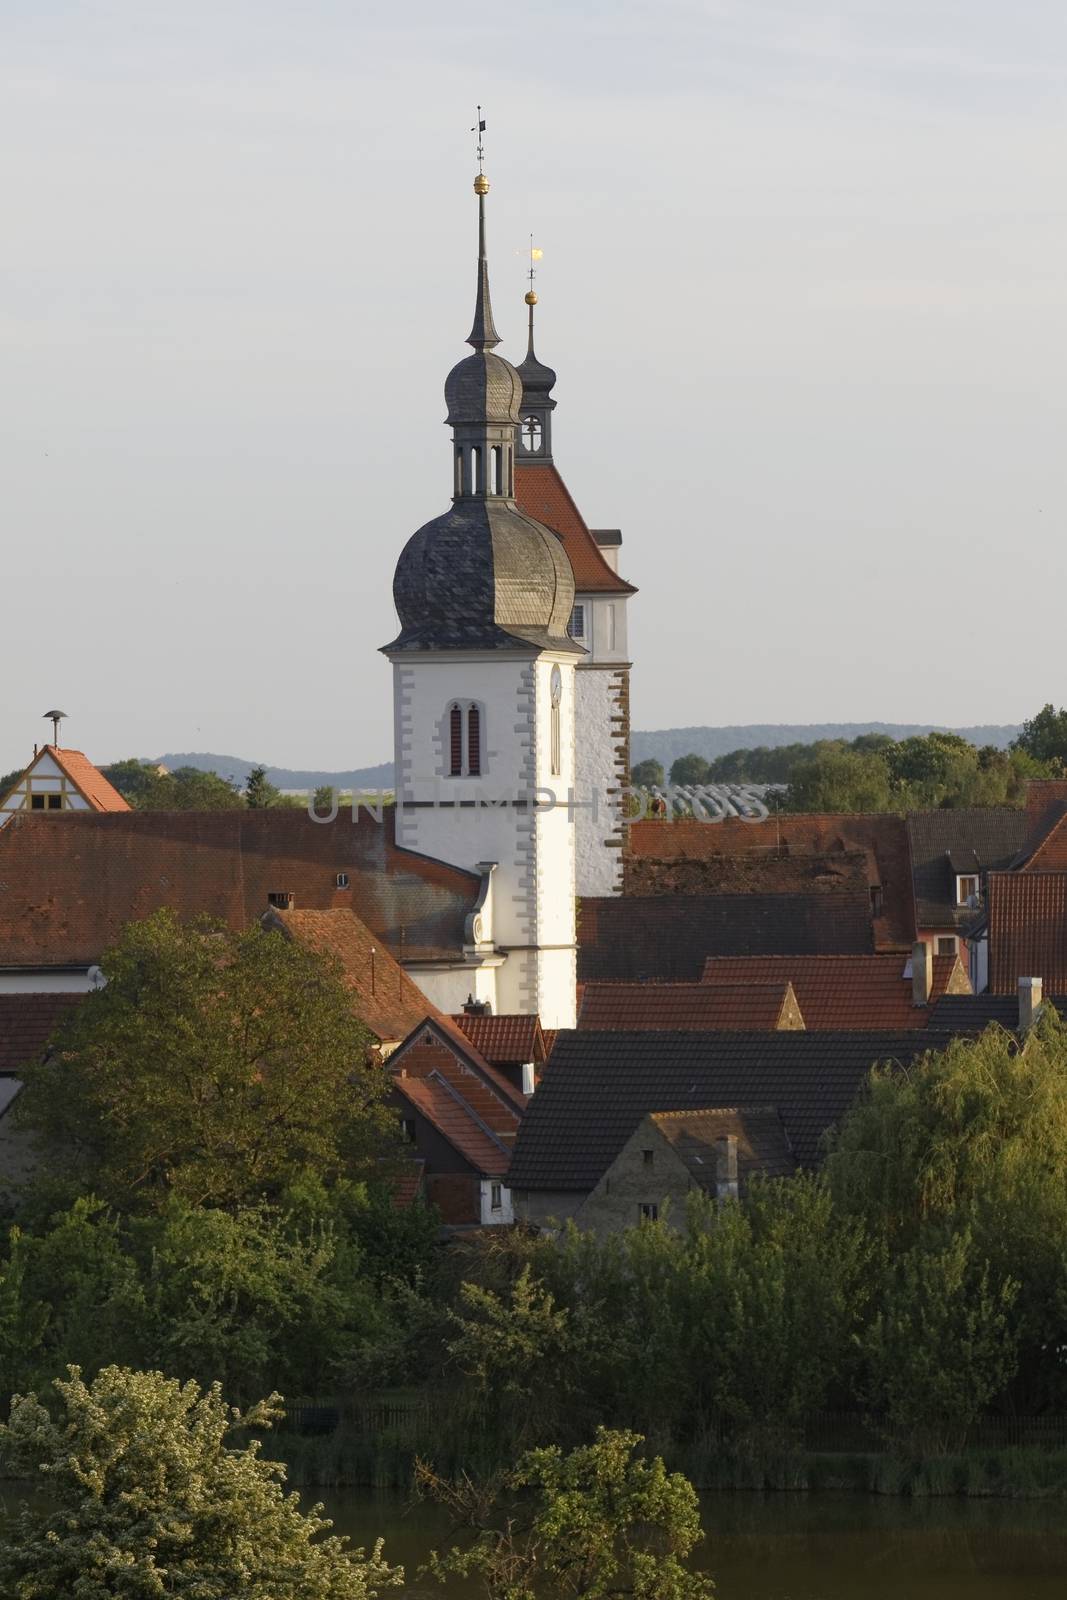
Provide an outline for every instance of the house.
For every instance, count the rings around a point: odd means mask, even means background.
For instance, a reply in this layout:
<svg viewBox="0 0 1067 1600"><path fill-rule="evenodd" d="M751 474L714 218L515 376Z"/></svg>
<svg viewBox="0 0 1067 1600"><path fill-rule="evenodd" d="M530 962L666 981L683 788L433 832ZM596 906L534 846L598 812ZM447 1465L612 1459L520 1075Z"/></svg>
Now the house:
<svg viewBox="0 0 1067 1600"><path fill-rule="evenodd" d="M550 1051L550 1039L536 1015L526 1013L497 1016L480 1009L475 1001L450 1018L480 1054L487 1061L511 1083L512 1087L527 1096L533 1093L542 1073Z"/></svg>
<svg viewBox="0 0 1067 1600"><path fill-rule="evenodd" d="M829 1031L870 1030L899 1031L927 1026L929 1007L944 995L971 995L971 984L958 956L934 956L928 944L918 940L910 958L898 953L737 957L723 956L709 957L704 966L704 985L725 985L732 991L739 983L792 985L800 1013L808 1030Z"/></svg>
<svg viewBox="0 0 1067 1600"><path fill-rule="evenodd" d="M581 899L578 908L578 983L597 982L700 982L708 955L874 953L874 933L869 898L862 885L829 894L629 895Z"/></svg>
<svg viewBox="0 0 1067 1600"><path fill-rule="evenodd" d="M1049 994L1067 995L1067 871L992 872L988 875L982 945L988 949L988 990L994 995L1015 996L1020 977L1038 976Z"/></svg>
<svg viewBox="0 0 1067 1600"><path fill-rule="evenodd" d="M979 995L945 995L931 1007L928 1024L929 1029L960 1035L977 1036L993 1023L1012 1032L1024 1033L1045 1007L1050 1006L1063 1017L1067 1017L1067 993L1045 997L1043 979L1025 976L1018 978L1015 995L993 993L988 990Z"/></svg>
<svg viewBox="0 0 1067 1600"><path fill-rule="evenodd" d="M684 1222L688 1195L695 1190L722 1201L744 1193L752 1176L777 1177L793 1175L797 1165L777 1107L714 1108L646 1114L573 1217L578 1228L603 1235L631 1227L641 1221L664 1221L676 1225Z"/></svg>
<svg viewBox="0 0 1067 1600"><path fill-rule="evenodd" d="M905 1067L932 1047L926 1030L913 1029L898 1033L824 1033L789 1031L735 1034L566 1030L560 1033L537 1093L532 1097L520 1127L508 1177L516 1219L544 1227L576 1216L647 1115L668 1112L705 1112L719 1108L776 1108L798 1168L813 1168L821 1161L824 1135L852 1105L874 1064L887 1061Z"/></svg>
<svg viewBox="0 0 1067 1600"><path fill-rule="evenodd" d="M17 815L24 813L43 813L47 815L72 812L116 813L131 810L126 800L82 752L52 744L34 750L33 760L12 788L0 798L0 830Z"/></svg>
<svg viewBox="0 0 1067 1600"><path fill-rule="evenodd" d="M0 1199L10 1201L14 1187L29 1177L33 1164L32 1144L28 1135L13 1126L10 1113L22 1088L21 1073L28 1064L42 1059L53 1038L83 999L80 995L55 991L42 993L0 993Z"/></svg>
<svg viewBox="0 0 1067 1600"><path fill-rule="evenodd" d="M907 834L903 817L892 814L785 814L757 821L728 817L721 822L644 820L631 823L625 877L627 893L736 892L774 893L833 889L836 883L861 881L868 899L875 950L908 950L915 939L915 921ZM705 883L679 881L680 871L694 872L704 862ZM733 873L746 872L747 882L733 882L725 875L732 864Z"/></svg>
<svg viewBox="0 0 1067 1600"><path fill-rule="evenodd" d="M984 903L988 873L1009 868L1025 845L1031 826L1025 811L991 807L950 809L913 813L907 819L916 909L916 937L930 944L936 955L960 955L969 966L972 987L979 993L986 985L985 961L971 958L968 936Z"/></svg>
<svg viewBox="0 0 1067 1600"><path fill-rule="evenodd" d="M395 1099L412 1152L423 1164L423 1188L428 1200L440 1209L444 1223L452 1229L511 1223L514 1217L507 1175L527 1099L483 1057L463 1032L448 1017L429 1018L393 1051L388 1062Z"/></svg>
<svg viewBox="0 0 1067 1600"><path fill-rule="evenodd" d="M492 976L505 957L486 935L491 916L491 869L474 874L396 847L391 807L379 815L339 813L330 823L314 823L305 811L281 808L194 812L70 813L58 829L44 816L19 814L0 834L0 990L91 989L93 969L127 924L166 906L184 921L207 914L236 932L249 927L268 910L352 910L433 1003L450 1012Z"/></svg>
<svg viewBox="0 0 1067 1600"><path fill-rule="evenodd" d="M587 1031L755 1031L805 1028L805 1019L789 980L715 985L708 983L591 983L584 986L579 1009L578 1028Z"/></svg>
<svg viewBox="0 0 1067 1600"><path fill-rule="evenodd" d="M315 953L331 957L338 964L343 981L352 998L354 1012L374 1036L381 1054L384 1059L434 1010L424 993L350 907L315 911L272 906L261 919L263 925Z"/></svg>

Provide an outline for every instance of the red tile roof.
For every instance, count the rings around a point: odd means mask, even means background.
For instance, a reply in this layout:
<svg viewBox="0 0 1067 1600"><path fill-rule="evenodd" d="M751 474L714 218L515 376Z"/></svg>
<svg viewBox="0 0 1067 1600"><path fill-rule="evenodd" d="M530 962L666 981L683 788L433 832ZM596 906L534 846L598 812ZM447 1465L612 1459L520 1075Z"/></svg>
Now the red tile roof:
<svg viewBox="0 0 1067 1600"><path fill-rule="evenodd" d="M90 760L80 751L52 746L46 748L66 775L76 786L95 812L127 812L131 809L127 801Z"/></svg>
<svg viewBox="0 0 1067 1600"><path fill-rule="evenodd" d="M757 1031L804 1027L804 1021L795 993L787 980L764 983L713 984L707 983L592 983L585 985L577 1026L581 1030Z"/></svg>
<svg viewBox="0 0 1067 1600"><path fill-rule="evenodd" d="M905 977L905 957L894 952L869 955L827 955L776 957L710 957L705 964L704 981L709 984L768 983L791 982L808 1031L898 1031L926 1027L930 1006L918 1007L913 1004L911 976ZM972 992L969 980L957 956L934 956L931 1003L946 993L963 994Z"/></svg>
<svg viewBox="0 0 1067 1600"><path fill-rule="evenodd" d="M463 1035L459 1047L436 1023L419 1031L389 1058L389 1067L397 1093L417 1109L476 1171L495 1177L506 1173L525 1102L488 1063L480 1063L463 1052Z"/></svg>
<svg viewBox="0 0 1067 1600"><path fill-rule="evenodd" d="M515 469L516 499L521 510L542 523L560 536L574 572L576 590L581 593L597 592L629 594L635 592L634 588L613 571L603 556L555 466L547 463L540 465L517 465Z"/></svg>
<svg viewBox="0 0 1067 1600"><path fill-rule="evenodd" d="M40 1059L53 1034L85 999L86 995L60 992L39 993L0 993L0 1073L16 1073L29 1063Z"/></svg>
<svg viewBox="0 0 1067 1600"><path fill-rule="evenodd" d="M1019 870L1026 872L1056 872L1067 871L1067 813L1053 821L1048 829Z"/></svg>
<svg viewBox="0 0 1067 1600"><path fill-rule="evenodd" d="M693 821L672 822L648 820L634 822L629 829L629 851L632 858L650 857L661 860L693 859L758 852L823 857L860 851L866 856L868 887L881 889L882 910L874 920L875 948L909 950L915 936L915 914L910 857L905 819L895 814L791 814L756 822L729 819L717 824Z"/></svg>
<svg viewBox="0 0 1067 1600"><path fill-rule="evenodd" d="M435 1007L396 961L385 946L350 909L290 910L272 908L263 919L264 926L275 928L312 951L332 955L340 964L343 980L353 998L353 1010L382 1043L399 1042L428 1016L437 1015Z"/></svg>
<svg viewBox="0 0 1067 1600"><path fill-rule="evenodd" d="M542 1063L546 1056L545 1040L538 1016L534 1014L477 1015L463 1012L453 1015L451 1019L487 1061L497 1066L517 1066L528 1063Z"/></svg>
<svg viewBox="0 0 1067 1600"><path fill-rule="evenodd" d="M1067 811L1067 778L1046 780L1031 780L1026 786L1026 811L1032 844L1038 842L1046 833L1051 825Z"/></svg>
<svg viewBox="0 0 1067 1600"><path fill-rule="evenodd" d="M987 885L987 903L989 954L989 991L995 994L1015 994L1019 977L1041 977L1046 994L1067 994L1067 872L990 873Z"/></svg>
<svg viewBox="0 0 1067 1600"><path fill-rule="evenodd" d="M17 813L0 836L0 965L77 965L95 963L128 923L167 905L184 919L207 913L235 930L248 927L268 909L270 893L293 893L297 910L351 908L397 958L416 961L460 956L465 938L464 920L473 909L481 886L477 876L395 846L392 809L387 807L381 824L361 810L357 823L345 812L329 823L314 823L303 810L274 808L202 812L65 813L58 829L48 814ZM348 875L348 888L338 887L338 874Z"/></svg>

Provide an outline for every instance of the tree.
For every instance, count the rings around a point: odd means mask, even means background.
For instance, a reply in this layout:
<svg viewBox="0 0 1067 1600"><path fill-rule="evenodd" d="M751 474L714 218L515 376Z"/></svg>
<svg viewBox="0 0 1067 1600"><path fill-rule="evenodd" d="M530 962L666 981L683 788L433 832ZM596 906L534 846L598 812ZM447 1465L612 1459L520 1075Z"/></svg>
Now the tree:
<svg viewBox="0 0 1067 1600"><path fill-rule="evenodd" d="M668 1474L661 1458L646 1460L635 1455L641 1435L598 1427L594 1443L564 1454L557 1446L529 1451L505 1479L502 1487L524 1497L516 1514L495 1528L483 1525L491 1519L469 1481L461 1487L481 1524L472 1544L432 1555L427 1570L442 1583L452 1576L478 1580L488 1600L531 1600L543 1593L580 1600L602 1600L628 1594L639 1600L709 1600L715 1589L709 1576L691 1572L684 1563L703 1535L696 1491L681 1473ZM417 1477L422 1488L456 1506L456 1492L422 1463Z"/></svg>
<svg viewBox="0 0 1067 1600"><path fill-rule="evenodd" d="M891 809L889 778L884 760L878 754L861 754L845 750L822 753L797 768L781 800L781 809L796 812L881 812Z"/></svg>
<svg viewBox="0 0 1067 1600"><path fill-rule="evenodd" d="M664 768L659 761L650 758L639 762L632 768L631 777L632 786L645 788L663 786L665 779Z"/></svg>
<svg viewBox="0 0 1067 1600"><path fill-rule="evenodd" d="M693 753L675 759L670 770L670 784L686 786L701 785L709 782L710 770L709 763L702 757Z"/></svg>
<svg viewBox="0 0 1067 1600"><path fill-rule="evenodd" d="M244 793L246 805L253 810L279 806L283 798L279 789L266 779L267 768L263 765L257 765L249 772Z"/></svg>
<svg viewBox="0 0 1067 1600"><path fill-rule="evenodd" d="M320 815L328 815L332 810L335 803L335 792L333 786L328 784L322 784L315 789L313 799L313 810Z"/></svg>
<svg viewBox="0 0 1067 1600"><path fill-rule="evenodd" d="M369 1555L331 1534L320 1504L301 1512L298 1494L284 1494L285 1466L259 1458L257 1442L238 1447L227 1442L241 1429L268 1427L282 1415L277 1394L243 1414L225 1405L218 1384L206 1391L159 1374L109 1366L86 1386L77 1367L55 1384L57 1416L53 1417L34 1393L13 1396L9 1423L0 1427L0 1453L8 1470L37 1484L42 1494L8 1528L0 1553L0 1588L21 1600L45 1600L64 1594L83 1600L111 1600L115 1596L173 1596L201 1600L365 1600L402 1582L403 1570L386 1566L380 1540Z"/></svg>
<svg viewBox="0 0 1067 1600"><path fill-rule="evenodd" d="M387 1075L367 1064L369 1036L354 1016L336 964L258 926L237 935L205 921L185 926L166 908L143 922L129 924L101 963L107 983L73 1012L50 1058L26 1071L18 1119L39 1136L48 1169L120 1206L159 1207L172 1191L194 1204L234 1206L276 1194L308 1169L329 1181L371 1155L379 1156L392 1135L396 1118L385 1106Z"/></svg>
<svg viewBox="0 0 1067 1600"><path fill-rule="evenodd" d="M0 777L0 801L10 792L23 777L26 769L16 769Z"/></svg>
<svg viewBox="0 0 1067 1600"><path fill-rule="evenodd" d="M1055 763L1061 772L1067 761L1067 709L1061 708L1057 710L1050 701L1033 717L1025 721L1018 737L1013 741L1012 748L1021 751L1038 762Z"/></svg>
<svg viewBox="0 0 1067 1600"><path fill-rule="evenodd" d="M243 797L231 782L214 773L191 767L182 767L162 774L154 764L134 759L127 759L103 768L103 773L134 809L150 811L171 810L217 810L237 808L243 806Z"/></svg>

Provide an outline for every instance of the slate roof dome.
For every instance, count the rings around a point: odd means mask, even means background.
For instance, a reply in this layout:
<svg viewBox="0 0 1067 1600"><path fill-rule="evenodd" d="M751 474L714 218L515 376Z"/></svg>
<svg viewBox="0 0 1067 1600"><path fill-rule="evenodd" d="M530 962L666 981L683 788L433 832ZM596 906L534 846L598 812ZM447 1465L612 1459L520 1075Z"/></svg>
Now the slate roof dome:
<svg viewBox="0 0 1067 1600"><path fill-rule="evenodd" d="M447 422L452 425L485 422L496 424L518 424L524 382L514 367L505 359L486 349L480 350L460 361L447 376L444 390L447 409Z"/></svg>
<svg viewBox="0 0 1067 1600"><path fill-rule="evenodd" d="M580 655L585 652L566 633L574 601L574 577L560 538L505 499L458 500L449 511L422 526L411 538L400 555L394 574L393 595L402 630L387 651L445 648L507 649L526 644Z"/></svg>
<svg viewBox="0 0 1067 1600"><path fill-rule="evenodd" d="M532 350L532 331L531 334L531 347L526 357L516 370L522 385L523 393L528 396L538 394L547 395L553 388L557 380L557 373L538 359Z"/></svg>

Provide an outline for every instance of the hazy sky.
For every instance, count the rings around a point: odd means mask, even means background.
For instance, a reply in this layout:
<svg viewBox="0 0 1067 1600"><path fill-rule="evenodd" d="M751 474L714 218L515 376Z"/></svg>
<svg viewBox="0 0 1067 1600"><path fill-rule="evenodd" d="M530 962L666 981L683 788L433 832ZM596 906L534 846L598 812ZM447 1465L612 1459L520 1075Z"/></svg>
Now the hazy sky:
<svg viewBox="0 0 1067 1600"><path fill-rule="evenodd" d="M0 584L5 670L0 686L0 772L25 758L54 703L71 713L64 736L99 759L193 748L337 770L391 756L391 672L376 648L392 637L391 570L408 534L448 505L450 464L441 388L470 324L474 285L473 104L487 108L492 287L503 354L522 357L524 244L532 228L543 251L538 354L557 368L556 458L588 521L624 529L624 570L642 590L631 606L635 726L831 720L1012 721L1067 693L1065 566L1067 7L1057 0L540 0L540 5L320 0L0 0Z"/></svg>

